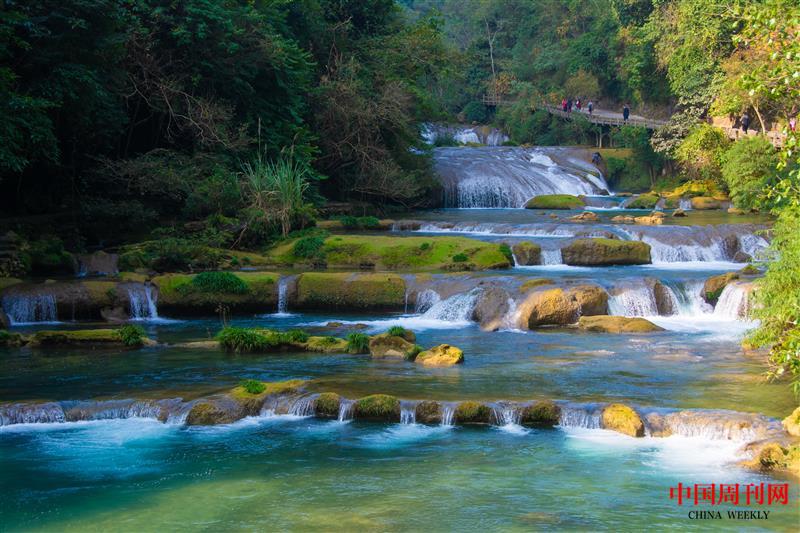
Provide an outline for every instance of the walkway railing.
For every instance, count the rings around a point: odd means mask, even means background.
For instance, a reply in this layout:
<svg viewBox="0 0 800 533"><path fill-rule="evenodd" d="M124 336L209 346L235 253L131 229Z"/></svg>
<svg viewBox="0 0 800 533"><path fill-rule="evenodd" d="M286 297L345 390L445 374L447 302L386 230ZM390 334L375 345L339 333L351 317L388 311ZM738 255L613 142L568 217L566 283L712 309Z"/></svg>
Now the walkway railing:
<svg viewBox="0 0 800 533"><path fill-rule="evenodd" d="M615 126L629 125L640 126L650 129L657 129L666 124L666 121L651 119L647 119L636 117L629 117L627 121L623 117L604 116L600 110L595 110L596 114L590 114L585 111L580 111L574 110L571 112L567 112L555 106L549 105L543 105L540 107L552 114L563 118L570 119L578 115L586 119L591 123L604 125Z"/></svg>

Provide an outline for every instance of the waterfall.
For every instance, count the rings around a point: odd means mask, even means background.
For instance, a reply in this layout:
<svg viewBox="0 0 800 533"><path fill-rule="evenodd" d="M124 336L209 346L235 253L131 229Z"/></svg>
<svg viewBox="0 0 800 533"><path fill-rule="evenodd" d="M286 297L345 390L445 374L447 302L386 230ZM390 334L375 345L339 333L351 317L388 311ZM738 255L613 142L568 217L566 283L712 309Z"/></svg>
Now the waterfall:
<svg viewBox="0 0 800 533"><path fill-rule="evenodd" d="M471 208L522 208L530 198L540 195L554 194L595 195L608 188L603 179L592 175L589 179L585 170L574 165L566 166L562 163L555 163L551 157L565 152L559 148L542 148L530 149L514 147L490 148L460 148L437 148L434 152L435 169L443 184L445 205L450 207Z"/></svg>
<svg viewBox="0 0 800 533"><path fill-rule="evenodd" d="M33 404L12 404L0 405L0 426L6 426L15 424L36 423L56 423L65 422L66 420L64 411L60 404L53 402Z"/></svg>
<svg viewBox="0 0 800 533"><path fill-rule="evenodd" d="M520 421L522 412L519 405L508 403L502 403L492 407L492 417L495 424L501 426L518 426Z"/></svg>
<svg viewBox="0 0 800 533"><path fill-rule="evenodd" d="M401 401L401 424L416 424L416 402L406 401Z"/></svg>
<svg viewBox="0 0 800 533"><path fill-rule="evenodd" d="M12 325L20 325L38 323L53 323L57 322L57 309L55 296L51 294L35 294L31 295L21 294L12 294L4 297L2 301L2 307L7 314Z"/></svg>
<svg viewBox="0 0 800 533"><path fill-rule="evenodd" d="M691 199L683 198L682 197L679 201L679 209L683 210L684 211L691 210L692 206Z"/></svg>
<svg viewBox="0 0 800 533"><path fill-rule="evenodd" d="M340 401L337 419L340 422L344 422L349 421L353 419L355 401L350 399L342 398L341 397Z"/></svg>
<svg viewBox="0 0 800 533"><path fill-rule="evenodd" d="M653 289L645 283L630 287L626 287L611 295L608 300L609 314L614 315L632 317L655 316L659 315L658 307Z"/></svg>
<svg viewBox="0 0 800 533"><path fill-rule="evenodd" d="M694 410L692 411L676 411L665 414L655 413L650 414L645 417L645 423L661 429L666 429L669 434L679 435L687 437L699 437L711 440L724 440L740 442L750 442L764 439L772 435L782 435L783 432L779 422L757 414L741 413L718 410Z"/></svg>
<svg viewBox="0 0 800 533"><path fill-rule="evenodd" d="M144 284L132 284L127 289L130 306L130 315L132 319L141 321L148 320L155 320L159 318L157 310L156 299L154 295L152 286L148 283Z"/></svg>
<svg viewBox="0 0 800 533"><path fill-rule="evenodd" d="M288 414L291 415L301 417L309 417L315 415L315 402L318 395L314 394L310 395L304 396L295 399L290 405L288 409Z"/></svg>
<svg viewBox="0 0 800 533"><path fill-rule="evenodd" d="M421 130L421 135L424 141L428 144L433 144L439 139L451 139L460 144L483 144L489 146L499 146L509 140L508 136L498 129L480 126L476 126L423 123Z"/></svg>
<svg viewBox="0 0 800 533"><path fill-rule="evenodd" d="M578 405L570 404L561 406L561 413L559 423L561 427L583 428L590 429L601 429L601 420L602 410L593 405Z"/></svg>
<svg viewBox="0 0 800 533"><path fill-rule="evenodd" d="M289 315L288 310L288 293L290 284L293 280L295 276L282 276L279 281L278 286L277 309L277 316L285 316Z"/></svg>
<svg viewBox="0 0 800 533"><path fill-rule="evenodd" d="M449 427L454 426L454 418L455 412L457 405L453 403L441 402L441 426Z"/></svg>
<svg viewBox="0 0 800 533"><path fill-rule="evenodd" d="M415 304L415 313L420 314L425 313L435 305L441 301L440 295L435 291L431 289L426 289L416 295Z"/></svg>
<svg viewBox="0 0 800 533"><path fill-rule="evenodd" d="M541 265L558 265L563 264L562 254L560 247L555 249L541 249Z"/></svg>
<svg viewBox="0 0 800 533"><path fill-rule="evenodd" d="M466 293L457 294L450 297L445 300L440 300L433 305L423 314L422 318L450 322L470 322L472 315L480 289L474 289Z"/></svg>
<svg viewBox="0 0 800 533"><path fill-rule="evenodd" d="M746 318L748 313L749 294L748 285L733 282L728 284L722 292L716 305L713 312L715 317L727 319L735 319Z"/></svg>
<svg viewBox="0 0 800 533"><path fill-rule="evenodd" d="M676 314L686 316L698 316L708 314L712 312L712 307L703 300L702 293L704 281L691 281L679 283L662 282L667 289L669 289L669 294L675 299L673 305L676 310Z"/></svg>
<svg viewBox="0 0 800 533"><path fill-rule="evenodd" d="M131 399L111 400L90 400L55 402L6 404L0 407L0 426L31 423L57 423L137 418L164 419L171 423L175 422L182 423L191 407L192 403L184 403L180 398L159 400L135 400Z"/></svg>

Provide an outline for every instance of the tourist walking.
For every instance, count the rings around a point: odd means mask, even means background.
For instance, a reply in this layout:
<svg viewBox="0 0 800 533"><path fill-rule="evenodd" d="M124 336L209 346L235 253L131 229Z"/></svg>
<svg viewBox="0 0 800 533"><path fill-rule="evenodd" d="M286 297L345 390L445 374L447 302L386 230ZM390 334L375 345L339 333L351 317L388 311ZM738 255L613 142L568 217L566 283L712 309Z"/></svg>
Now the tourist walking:
<svg viewBox="0 0 800 533"><path fill-rule="evenodd" d="M582 107L581 100L578 98L576 101L575 105L579 113L581 110L581 105Z"/></svg>
<svg viewBox="0 0 800 533"><path fill-rule="evenodd" d="M565 98L563 98L561 103L562 111L566 112L567 110L567 99Z"/></svg>
<svg viewBox="0 0 800 533"><path fill-rule="evenodd" d="M741 120L741 125L742 129L746 135L748 132L749 126L751 122L751 119L746 110L742 115Z"/></svg>
<svg viewBox="0 0 800 533"><path fill-rule="evenodd" d="M572 98L569 98L567 104L567 112L572 112L573 105L573 101Z"/></svg>
<svg viewBox="0 0 800 533"><path fill-rule="evenodd" d="M587 105L587 110L589 115L592 115L593 113L593 102L590 100Z"/></svg>
<svg viewBox="0 0 800 533"><path fill-rule="evenodd" d="M626 124L628 120L630 115L630 111L629 104L626 103L623 107L623 119Z"/></svg>

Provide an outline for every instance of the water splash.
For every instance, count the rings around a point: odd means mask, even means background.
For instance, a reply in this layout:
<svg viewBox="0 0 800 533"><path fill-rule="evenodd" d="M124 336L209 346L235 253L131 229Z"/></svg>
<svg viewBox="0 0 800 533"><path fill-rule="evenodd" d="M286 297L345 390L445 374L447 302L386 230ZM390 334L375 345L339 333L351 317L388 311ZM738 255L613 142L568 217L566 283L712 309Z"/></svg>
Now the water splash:
<svg viewBox="0 0 800 533"><path fill-rule="evenodd" d="M722 292L714 309L713 313L715 317L736 320L747 317L749 306L749 284L745 284L734 282L728 284Z"/></svg>
<svg viewBox="0 0 800 533"><path fill-rule="evenodd" d="M601 429L601 418L602 410L593 404L581 405L577 404L562 405L559 423L560 427L569 428Z"/></svg>
<svg viewBox="0 0 800 533"><path fill-rule="evenodd" d="M153 287L149 283L145 284L132 284L128 286L127 290L130 308L130 315L132 320L141 321L148 321L159 320L157 308L157 299L153 291Z"/></svg>
<svg viewBox="0 0 800 533"><path fill-rule="evenodd" d="M355 401L341 397L340 401L337 419L337 421L342 422L346 422L352 420L353 418Z"/></svg>
<svg viewBox="0 0 800 533"><path fill-rule="evenodd" d="M401 401L401 424L416 424L416 402L406 401Z"/></svg>
<svg viewBox="0 0 800 533"><path fill-rule="evenodd" d="M315 402L318 396L319 395L314 394L312 395L308 395L297 398L290 404L287 414L299 417L310 417L315 415Z"/></svg>
<svg viewBox="0 0 800 533"><path fill-rule="evenodd" d="M440 295L434 289L426 289L416 295L415 304L415 312L418 314L423 314L433 307L433 306L441 301Z"/></svg>
<svg viewBox="0 0 800 533"><path fill-rule="evenodd" d="M563 264L563 260L561 250L562 249L558 248L553 249L541 249L541 265L559 265Z"/></svg>
<svg viewBox="0 0 800 533"><path fill-rule="evenodd" d="M441 321L462 324L466 324L470 322L480 289L474 289L468 292L454 295L444 300L440 300L430 307L422 316L423 319Z"/></svg>
<svg viewBox="0 0 800 533"><path fill-rule="evenodd" d="M455 403L441 402L441 421L440 425L446 427L450 427L454 426L454 419L455 411L457 406Z"/></svg>
<svg viewBox="0 0 800 533"><path fill-rule="evenodd" d="M608 300L609 314L614 315L632 317L637 317L654 316L659 315L659 311L654 291L652 287L643 282L632 286L622 288L612 292Z"/></svg>
<svg viewBox="0 0 800 533"><path fill-rule="evenodd" d="M56 299L54 295L50 294L11 294L3 297L2 306L10 321L11 325L21 325L43 323L58 323Z"/></svg>

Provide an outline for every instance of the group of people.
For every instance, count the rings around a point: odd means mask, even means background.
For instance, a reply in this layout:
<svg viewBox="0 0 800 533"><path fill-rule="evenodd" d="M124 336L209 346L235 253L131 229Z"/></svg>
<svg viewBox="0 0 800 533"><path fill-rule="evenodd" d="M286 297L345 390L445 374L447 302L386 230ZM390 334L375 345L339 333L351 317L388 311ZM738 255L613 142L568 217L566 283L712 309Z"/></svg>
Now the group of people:
<svg viewBox="0 0 800 533"><path fill-rule="evenodd" d="M571 98L564 98L561 103L561 107L564 112L572 112L573 106L579 112L581 112L583 108L583 103L579 97L574 100ZM586 105L586 109L589 115L593 115L594 104L590 99Z"/></svg>

